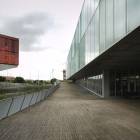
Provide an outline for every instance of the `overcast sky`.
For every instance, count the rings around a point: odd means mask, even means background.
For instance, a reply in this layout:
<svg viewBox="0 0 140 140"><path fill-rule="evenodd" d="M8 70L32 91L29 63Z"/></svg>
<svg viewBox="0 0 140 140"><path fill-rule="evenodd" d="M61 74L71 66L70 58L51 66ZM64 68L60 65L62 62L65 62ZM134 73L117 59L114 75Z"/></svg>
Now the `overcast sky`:
<svg viewBox="0 0 140 140"><path fill-rule="evenodd" d="M38 80L38 70L39 72L39 79L46 80L50 80L50 73L54 68L54 77L58 79L62 79L62 70L66 68L65 64L68 53L76 27L80 14L84 0L0 0L0 34L2 34L19 38L19 47L20 51L19 56L19 64L18 68L10 69L8 71L8 76L21 76L26 79L30 79L30 72L31 74L31 79ZM0 75L7 76L7 70L3 71L0 71Z"/></svg>

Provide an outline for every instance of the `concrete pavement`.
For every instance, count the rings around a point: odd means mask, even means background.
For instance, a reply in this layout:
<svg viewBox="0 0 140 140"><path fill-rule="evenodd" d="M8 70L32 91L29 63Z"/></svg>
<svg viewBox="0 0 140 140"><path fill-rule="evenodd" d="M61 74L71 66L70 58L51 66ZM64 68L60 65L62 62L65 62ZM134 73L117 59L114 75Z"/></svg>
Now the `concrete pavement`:
<svg viewBox="0 0 140 140"><path fill-rule="evenodd" d="M31 107L0 121L0 140L140 140L140 100L129 99L100 99L98 98L93 100L86 97L77 90L72 84L68 83L60 83L60 87L49 97L43 101Z"/></svg>

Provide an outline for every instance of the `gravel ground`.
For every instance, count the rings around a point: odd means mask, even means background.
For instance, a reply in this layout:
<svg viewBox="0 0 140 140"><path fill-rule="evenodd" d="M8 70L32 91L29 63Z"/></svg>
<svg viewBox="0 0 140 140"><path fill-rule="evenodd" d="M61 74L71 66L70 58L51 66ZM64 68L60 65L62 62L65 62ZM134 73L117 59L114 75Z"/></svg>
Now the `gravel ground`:
<svg viewBox="0 0 140 140"><path fill-rule="evenodd" d="M63 82L57 90L53 94L43 101L31 107L0 121L0 140L140 140L140 100L132 99L106 99L100 100L90 99L86 97L77 90L72 84Z"/></svg>

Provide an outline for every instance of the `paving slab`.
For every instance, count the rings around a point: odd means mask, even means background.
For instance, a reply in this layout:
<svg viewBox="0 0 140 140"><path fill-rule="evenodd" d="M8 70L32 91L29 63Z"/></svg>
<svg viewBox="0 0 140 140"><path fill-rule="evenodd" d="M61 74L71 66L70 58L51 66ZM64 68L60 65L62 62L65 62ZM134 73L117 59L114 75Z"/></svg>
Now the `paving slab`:
<svg viewBox="0 0 140 140"><path fill-rule="evenodd" d="M73 85L69 83L64 82L59 84L60 86L53 94L43 101L5 119L0 121L0 140L140 140L140 100L136 99L118 99L90 100L78 91Z"/></svg>
<svg viewBox="0 0 140 140"><path fill-rule="evenodd" d="M74 87L86 97L89 99L95 99L95 100L99 99L103 99L103 98L97 95L89 90L88 90L85 88L75 83L71 83Z"/></svg>

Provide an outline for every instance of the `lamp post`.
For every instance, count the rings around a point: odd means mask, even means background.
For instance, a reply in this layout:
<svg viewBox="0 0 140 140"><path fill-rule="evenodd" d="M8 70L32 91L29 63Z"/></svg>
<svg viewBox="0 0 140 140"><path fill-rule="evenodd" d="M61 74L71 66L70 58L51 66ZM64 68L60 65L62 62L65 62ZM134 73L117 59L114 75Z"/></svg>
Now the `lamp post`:
<svg viewBox="0 0 140 140"><path fill-rule="evenodd" d="M52 80L54 78L53 75L54 68L52 71Z"/></svg>
<svg viewBox="0 0 140 140"><path fill-rule="evenodd" d="M31 84L31 72L30 74L30 86Z"/></svg>
<svg viewBox="0 0 140 140"><path fill-rule="evenodd" d="M39 70L38 72L38 86L39 84Z"/></svg>
<svg viewBox="0 0 140 140"><path fill-rule="evenodd" d="M50 82L51 80L51 71L50 73Z"/></svg>
<svg viewBox="0 0 140 140"><path fill-rule="evenodd" d="M11 81L11 73L10 75L10 83Z"/></svg>

